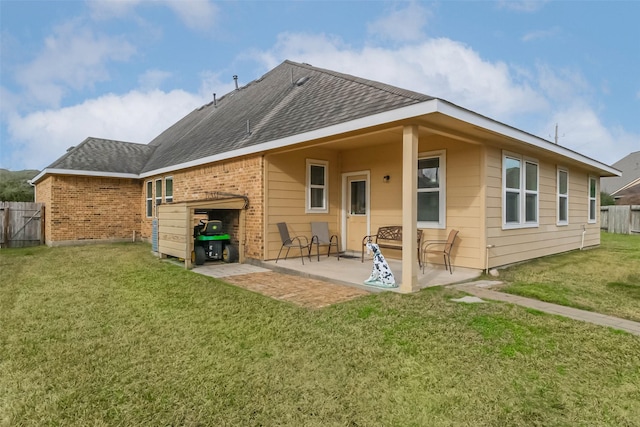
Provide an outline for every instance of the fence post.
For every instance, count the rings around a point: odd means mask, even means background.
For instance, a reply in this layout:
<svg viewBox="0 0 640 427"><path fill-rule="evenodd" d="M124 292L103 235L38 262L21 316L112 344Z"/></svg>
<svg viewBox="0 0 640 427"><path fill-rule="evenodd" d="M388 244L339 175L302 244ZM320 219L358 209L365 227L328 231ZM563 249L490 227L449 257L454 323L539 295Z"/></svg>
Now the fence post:
<svg viewBox="0 0 640 427"><path fill-rule="evenodd" d="M9 230L9 225L10 209L8 205L8 204L3 207L4 214L2 228L3 226L3 239L1 247L6 247L8 246L9 236L8 238Z"/></svg>
<svg viewBox="0 0 640 427"><path fill-rule="evenodd" d="M45 244L45 206L44 203L41 207L40 222L41 222L40 226L40 243L41 245Z"/></svg>

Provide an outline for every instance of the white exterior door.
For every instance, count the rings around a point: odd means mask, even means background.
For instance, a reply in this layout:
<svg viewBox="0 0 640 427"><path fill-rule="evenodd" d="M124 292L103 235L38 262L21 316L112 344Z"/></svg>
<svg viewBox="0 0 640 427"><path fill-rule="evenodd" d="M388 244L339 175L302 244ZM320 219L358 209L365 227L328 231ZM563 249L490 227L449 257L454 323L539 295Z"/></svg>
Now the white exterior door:
<svg viewBox="0 0 640 427"><path fill-rule="evenodd" d="M357 253L361 251L361 247L363 237L369 234L369 178L368 173L350 173L343 175L343 210L344 238L343 247L347 250L353 251Z"/></svg>

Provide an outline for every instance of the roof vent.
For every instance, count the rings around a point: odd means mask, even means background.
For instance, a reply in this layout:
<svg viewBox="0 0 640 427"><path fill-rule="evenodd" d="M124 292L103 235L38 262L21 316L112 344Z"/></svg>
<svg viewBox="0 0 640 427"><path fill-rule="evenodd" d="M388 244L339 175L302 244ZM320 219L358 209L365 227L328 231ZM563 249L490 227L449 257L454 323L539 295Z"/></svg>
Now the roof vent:
<svg viewBox="0 0 640 427"><path fill-rule="evenodd" d="M238 84L238 76L236 75L234 75L233 78L235 82L235 89L237 90L239 89Z"/></svg>
<svg viewBox="0 0 640 427"><path fill-rule="evenodd" d="M67 152L69 152L75 148L75 146L73 146L69 147L66 151Z"/></svg>
<svg viewBox="0 0 640 427"><path fill-rule="evenodd" d="M296 86L301 86L310 79L308 78L310 77L306 76L299 79L295 82Z"/></svg>

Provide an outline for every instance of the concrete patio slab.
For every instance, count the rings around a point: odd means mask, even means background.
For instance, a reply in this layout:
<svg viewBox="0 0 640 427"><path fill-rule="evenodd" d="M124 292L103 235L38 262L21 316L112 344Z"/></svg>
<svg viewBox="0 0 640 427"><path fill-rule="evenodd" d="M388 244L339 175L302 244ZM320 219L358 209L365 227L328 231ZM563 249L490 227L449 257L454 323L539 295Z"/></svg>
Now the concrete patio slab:
<svg viewBox="0 0 640 427"><path fill-rule="evenodd" d="M225 277L255 273L261 273L271 271L271 270L259 266L247 264L216 262L210 262L200 266L196 266L191 270L194 272L212 277L220 278Z"/></svg>
<svg viewBox="0 0 640 427"><path fill-rule="evenodd" d="M361 261L360 257L342 258L321 256L320 261L312 255L312 261L305 257L304 266L300 258L280 259L277 263L273 260L261 262L260 266L288 274L328 281L334 283L346 285L374 292L390 291L399 292L399 288L382 288L364 285L364 281L369 278L373 265L371 260ZM418 271L418 284L420 289L433 286L438 286L464 282L475 279L481 275L481 270L470 269L454 266L452 275L441 265L429 265L425 268L425 273ZM402 283L402 266L400 260L386 259L394 275L397 284Z"/></svg>

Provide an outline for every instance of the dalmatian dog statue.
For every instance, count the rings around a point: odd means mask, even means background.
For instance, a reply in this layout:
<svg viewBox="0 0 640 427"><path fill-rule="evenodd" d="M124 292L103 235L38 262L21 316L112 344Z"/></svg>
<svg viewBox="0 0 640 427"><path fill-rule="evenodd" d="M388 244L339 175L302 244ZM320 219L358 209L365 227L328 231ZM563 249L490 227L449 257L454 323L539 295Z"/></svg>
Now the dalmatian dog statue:
<svg viewBox="0 0 640 427"><path fill-rule="evenodd" d="M394 276L389 266L381 252L378 245L370 242L367 242L367 247L373 254L373 268L370 277L363 282L367 285L392 288L397 287Z"/></svg>

